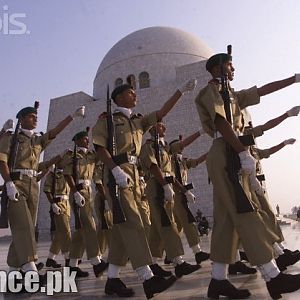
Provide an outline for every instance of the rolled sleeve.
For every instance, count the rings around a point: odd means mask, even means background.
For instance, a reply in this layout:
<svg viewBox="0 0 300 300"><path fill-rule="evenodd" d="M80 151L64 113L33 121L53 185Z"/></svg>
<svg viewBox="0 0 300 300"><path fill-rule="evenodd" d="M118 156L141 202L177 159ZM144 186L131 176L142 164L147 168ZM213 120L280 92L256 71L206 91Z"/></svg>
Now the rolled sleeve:
<svg viewBox="0 0 300 300"><path fill-rule="evenodd" d="M43 150L53 141L55 137L51 138L50 137L50 133L48 132L42 135L43 136L37 137L41 140L39 142L41 145Z"/></svg>
<svg viewBox="0 0 300 300"><path fill-rule="evenodd" d="M152 164L158 165L155 155L154 150L151 146L150 144L144 144L141 150L140 157L140 161L142 166L147 169L150 170Z"/></svg>
<svg viewBox="0 0 300 300"><path fill-rule="evenodd" d="M155 112L153 112L147 115L143 116L142 121L142 125L144 133L145 132L148 130L154 125L158 122L157 114L156 110Z"/></svg>
<svg viewBox="0 0 300 300"><path fill-rule="evenodd" d="M186 165L188 169L197 167L198 165L198 159L186 159Z"/></svg>
<svg viewBox="0 0 300 300"><path fill-rule="evenodd" d="M237 97L239 105L241 110L249 106L259 104L260 102L260 97L258 94L258 90L256 86L250 88L235 92L235 94Z"/></svg>
<svg viewBox="0 0 300 300"><path fill-rule="evenodd" d="M265 159L270 157L270 153L269 149L262 149L254 148L256 153L258 157L258 159Z"/></svg>
<svg viewBox="0 0 300 300"><path fill-rule="evenodd" d="M52 179L53 175L51 174L49 174L46 178L45 182L44 183L43 191L46 192L51 193L52 191Z"/></svg>
<svg viewBox="0 0 300 300"><path fill-rule="evenodd" d="M107 120L106 118L103 118L99 119L94 127L93 126L92 132L93 144L104 147L105 149L107 146L107 141L108 137L107 130Z"/></svg>
<svg viewBox="0 0 300 300"><path fill-rule="evenodd" d="M11 136L6 135L4 136L3 136L0 142L0 161L2 161L6 163L8 163L8 159L10 151L11 140Z"/></svg>
<svg viewBox="0 0 300 300"><path fill-rule="evenodd" d="M253 134L254 138L262 136L264 133L263 129L261 125L254 127L251 129L251 133Z"/></svg>
<svg viewBox="0 0 300 300"><path fill-rule="evenodd" d="M182 144L181 141L177 141L179 142L175 142L170 145L169 152L171 154L176 154L181 151L183 150Z"/></svg>

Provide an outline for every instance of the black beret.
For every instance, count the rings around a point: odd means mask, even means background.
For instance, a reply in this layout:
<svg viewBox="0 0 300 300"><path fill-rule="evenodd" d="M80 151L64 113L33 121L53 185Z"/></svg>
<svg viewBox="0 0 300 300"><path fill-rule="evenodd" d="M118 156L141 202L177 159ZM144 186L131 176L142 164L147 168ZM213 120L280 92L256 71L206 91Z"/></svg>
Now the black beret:
<svg viewBox="0 0 300 300"><path fill-rule="evenodd" d="M206 70L210 72L214 66L216 66L228 61L230 61L232 60L232 56L226 53L220 53L212 56L207 60L206 65Z"/></svg>
<svg viewBox="0 0 300 300"><path fill-rule="evenodd" d="M88 137L88 132L86 131L80 131L82 132L78 132L77 135L76 133L72 139L72 141L76 142L78 140L84 137Z"/></svg>
<svg viewBox="0 0 300 300"><path fill-rule="evenodd" d="M37 114L37 109L34 107L26 107L22 109L17 113L16 118L18 119L27 115L33 113Z"/></svg>
<svg viewBox="0 0 300 300"><path fill-rule="evenodd" d="M125 91L129 89L133 89L133 87L131 85L127 84L124 84L117 86L113 91L111 95L111 97L113 100L114 102L117 96L118 95Z"/></svg>

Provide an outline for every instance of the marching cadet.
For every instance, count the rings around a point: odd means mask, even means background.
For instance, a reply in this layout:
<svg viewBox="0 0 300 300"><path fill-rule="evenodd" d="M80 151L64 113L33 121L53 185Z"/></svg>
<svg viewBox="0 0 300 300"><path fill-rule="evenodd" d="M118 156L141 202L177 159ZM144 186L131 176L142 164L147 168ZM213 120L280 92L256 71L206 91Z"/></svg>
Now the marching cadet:
<svg viewBox="0 0 300 300"><path fill-rule="evenodd" d="M112 225L113 225L112 220L112 212L109 206L108 201L106 198L104 189L103 184L103 163L99 161L95 167L93 178L96 188L96 193L94 201L94 206L98 221L97 228L98 241L101 254L105 252L109 246L109 243Z"/></svg>
<svg viewBox="0 0 300 300"><path fill-rule="evenodd" d="M197 227L195 224L195 219L190 210L188 206L187 200L179 189L175 185L174 190L175 194L174 199L174 213L178 218L183 228L184 233L187 239L189 246L192 250L195 256L195 259L198 264L201 264L201 262L209 259L209 253L202 251L200 244L200 240ZM190 168L194 168L206 160L206 154L202 155L195 159L187 158L182 156L182 149L177 152L172 154L172 169L175 176L178 181L185 186L188 184L187 179L188 171ZM170 143L170 147L172 147L172 144L179 142L179 140L175 140Z"/></svg>
<svg viewBox="0 0 300 300"><path fill-rule="evenodd" d="M247 298L251 295L248 289L236 289L227 279L227 265L235 261L239 238L252 265L257 265L266 283L270 296L274 299L280 298L282 293L292 292L300 288L300 275L282 274L278 268L274 259L272 246L274 240L267 230L259 211L255 210L243 213L237 213L236 200L234 192L235 187L230 180L226 168L226 152L231 149L225 145L231 146L237 154L240 161L243 178L255 175L255 160L237 137L243 130L241 110L248 106L258 104L261 97L300 81L299 74L286 79L271 83L259 88L255 87L237 92L230 87L226 79L232 82L234 75L234 68L232 64L232 58L230 54L222 53L213 56L206 62L206 68L211 74L213 78L206 87L201 90L195 100L199 115L204 131L210 135L214 140L207 157L207 167L209 176L213 184L214 192L214 224L212 232L210 258L213 262L212 271L212 278L208 290L208 298L218 299L220 295L236 298ZM247 194L249 199L251 205L251 195ZM228 94L231 99L228 103Z"/></svg>
<svg viewBox="0 0 300 300"><path fill-rule="evenodd" d="M108 259L109 263L108 273L108 277L105 288L105 294L115 294L129 297L134 295L133 289L129 288L120 280L119 275L121 267L126 265L129 257L133 268L143 281L143 287L147 298L151 298L154 294L165 290L172 285L174 281L173 277L166 279L158 276L154 276L149 266L152 262L152 258L148 244L140 214L136 203L137 199L136 193L139 183L139 176L137 168L137 158L140 153L142 137L147 131L152 126L164 117L173 107L183 94L195 88L195 79L186 83L174 93L172 97L165 103L161 109L145 116L132 114L132 110L136 105L137 100L135 92L129 84L124 84L115 88L111 95L111 97L117 106L113 115L113 124L115 144L115 153L109 153L108 143L109 133L107 127L110 123L110 116L99 118L93 130L93 142L97 150L97 154L104 163L105 167L104 174L104 186L106 190L106 194L112 201L117 195L109 194L107 187L108 179L111 173L119 189L119 199L125 218L124 222L117 224L115 218L113 227ZM124 162L119 165L114 161L115 155L120 156L126 154L129 162Z"/></svg>
<svg viewBox="0 0 300 300"><path fill-rule="evenodd" d="M146 192L149 202L152 225L157 233L157 236L152 236L149 243L154 263L151 268L154 273L160 274L164 274L164 272L157 263L158 258L162 258L163 254L163 249L165 249L168 259L172 261L175 266L175 273L178 278L189 274L199 269L199 265L191 265L184 261L182 257L184 253L183 247L174 217L173 209L174 207L174 191L171 183L167 183L166 177L174 176L171 160L171 154L179 152L201 135L197 132L186 139L172 144L170 148L164 140L166 128L162 122L159 122L150 129L151 139L146 141L141 150L140 157L141 164L148 178ZM186 196L189 201L194 201L194 195L181 184L179 182L172 185L177 186L178 190Z"/></svg>
<svg viewBox="0 0 300 300"><path fill-rule="evenodd" d="M71 242L70 215L70 210L69 197L70 189L67 183L63 174L63 167L60 160L57 164L53 165L52 169L46 177L43 190L45 193L49 201L51 206L50 210L50 216L53 216L55 228L53 237L48 256L46 263L46 267L51 267L55 269L61 267L61 264L59 264L55 261L55 257L59 254L60 250L66 262L65 265L68 266L69 256L69 250Z"/></svg>
<svg viewBox="0 0 300 300"><path fill-rule="evenodd" d="M86 129L88 130L79 132L73 137L72 141L74 141L74 150L67 153L63 162L64 166L63 172L71 190L71 195L73 200L73 208L75 219L75 223L76 235L73 234L70 249L70 265L71 271L76 271L76 277L85 277L89 276L89 273L81 270L78 266L78 262L82 257L85 249L92 266L95 276L98 277L102 274L107 267L107 263L103 260L99 247L95 222L93 215L92 194L92 190L91 185L96 161L95 152L88 149L89 145L88 128Z"/></svg>
<svg viewBox="0 0 300 300"><path fill-rule="evenodd" d="M49 144L75 117L84 115L84 107L77 109L73 115L69 115L54 128L45 134L40 136L33 131L37 126L37 109L34 107L27 107L20 110L17 114L18 124L14 134L5 135L1 140L0 145L0 171L5 183L7 194L9 200L8 211L8 217L12 235L12 242L10 245L7 258L7 262L11 270L13 270L21 268L24 272L31 271L38 271L34 263L37 259L36 244L34 232L34 227L36 215L39 189L36 178L38 169L40 154ZM12 147L18 150L11 154ZM12 145L13 139L17 144Z"/></svg>

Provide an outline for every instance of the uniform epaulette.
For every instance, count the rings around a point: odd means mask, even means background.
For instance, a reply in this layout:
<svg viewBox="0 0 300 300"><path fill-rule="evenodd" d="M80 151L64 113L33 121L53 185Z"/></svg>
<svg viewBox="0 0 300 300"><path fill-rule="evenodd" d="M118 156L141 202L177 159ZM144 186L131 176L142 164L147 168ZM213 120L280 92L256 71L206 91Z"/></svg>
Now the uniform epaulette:
<svg viewBox="0 0 300 300"><path fill-rule="evenodd" d="M211 79L208 83L214 84L218 85L220 83L218 79Z"/></svg>
<svg viewBox="0 0 300 300"><path fill-rule="evenodd" d="M98 119L103 119L108 117L108 113L105 111L106 112L102 112L98 117Z"/></svg>

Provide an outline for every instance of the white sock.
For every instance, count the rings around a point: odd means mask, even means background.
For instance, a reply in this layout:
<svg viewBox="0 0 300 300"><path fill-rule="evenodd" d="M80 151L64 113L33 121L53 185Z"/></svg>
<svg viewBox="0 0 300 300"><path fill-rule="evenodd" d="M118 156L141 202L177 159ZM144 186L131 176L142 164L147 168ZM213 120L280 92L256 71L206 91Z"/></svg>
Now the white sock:
<svg viewBox="0 0 300 300"><path fill-rule="evenodd" d="M101 263L100 256L98 256L91 258L90 261L92 265L96 265L100 263Z"/></svg>
<svg viewBox="0 0 300 300"><path fill-rule="evenodd" d="M199 243L191 247L192 250L194 254L199 253L197 252L201 252L201 248Z"/></svg>
<svg viewBox="0 0 300 300"><path fill-rule="evenodd" d="M176 257L172 260L174 265L176 266L177 265L182 265L180 264L184 263L184 261L182 257L183 256L178 256Z"/></svg>
<svg viewBox="0 0 300 300"><path fill-rule="evenodd" d="M241 261L240 253L239 248L236 253L236 262Z"/></svg>
<svg viewBox="0 0 300 300"><path fill-rule="evenodd" d="M120 277L119 274L121 270L121 266L114 265L110 263L109 264L109 265L107 273L107 277L110 278L118 278Z"/></svg>
<svg viewBox="0 0 300 300"><path fill-rule="evenodd" d="M152 260L153 264L157 264L158 258L156 257L152 257Z"/></svg>
<svg viewBox="0 0 300 300"><path fill-rule="evenodd" d="M274 259L271 260L271 261L265 264L259 265L258 268L263 278L266 282L270 281L271 279L276 277L279 275L280 271L278 268Z"/></svg>
<svg viewBox="0 0 300 300"><path fill-rule="evenodd" d="M24 263L26 264L22 265L22 270L25 272L30 271L34 271L38 272L38 271L34 262L27 262L29 263Z"/></svg>
<svg viewBox="0 0 300 300"><path fill-rule="evenodd" d="M281 248L278 244L279 243L274 243L272 246L274 251L275 257L276 258L279 256L284 254L283 250Z"/></svg>
<svg viewBox="0 0 300 300"><path fill-rule="evenodd" d="M49 253L48 258L51 259L53 259L54 260L56 256L56 255L50 252Z"/></svg>
<svg viewBox="0 0 300 300"><path fill-rule="evenodd" d="M78 259L70 259L70 261L69 266L72 267L78 267Z"/></svg>
<svg viewBox="0 0 300 300"><path fill-rule="evenodd" d="M285 245L284 247L283 242L279 242L281 243L277 243L279 247L283 250L285 249Z"/></svg>
<svg viewBox="0 0 300 300"><path fill-rule="evenodd" d="M69 252L64 252L66 253L62 253L65 259L69 259Z"/></svg>
<svg viewBox="0 0 300 300"><path fill-rule="evenodd" d="M144 281L147 280L148 280L154 276L149 266L147 265L145 266L143 266L136 269L135 270L138 275L139 278Z"/></svg>
<svg viewBox="0 0 300 300"><path fill-rule="evenodd" d="M212 278L218 280L223 280L227 279L227 274L228 264L213 262L212 267Z"/></svg>

